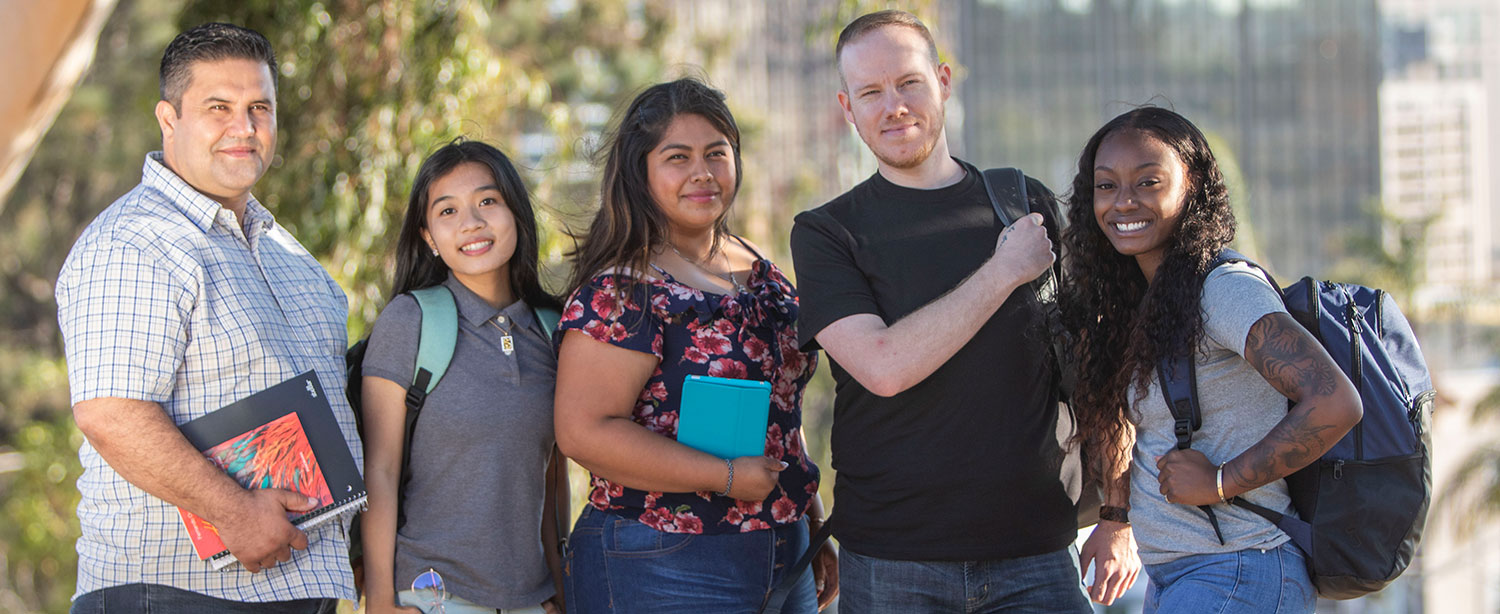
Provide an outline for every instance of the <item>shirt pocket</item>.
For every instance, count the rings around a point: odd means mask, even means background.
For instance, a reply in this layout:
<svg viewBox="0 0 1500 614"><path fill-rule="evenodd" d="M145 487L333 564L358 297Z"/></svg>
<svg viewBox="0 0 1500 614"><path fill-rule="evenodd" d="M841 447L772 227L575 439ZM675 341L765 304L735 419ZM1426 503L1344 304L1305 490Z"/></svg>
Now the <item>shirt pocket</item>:
<svg viewBox="0 0 1500 614"><path fill-rule="evenodd" d="M297 340L298 352L305 355L319 357L331 355L341 357L346 349L347 331L347 301L342 291L337 289L316 260L304 254L280 253L272 258L266 270L266 279L288 327Z"/></svg>
<svg viewBox="0 0 1500 614"><path fill-rule="evenodd" d="M288 324L308 345L310 354L321 355L329 353L342 356L346 348L347 330L347 310L342 293L335 295L325 280L301 279L291 283L290 287L274 287ZM316 353L310 348L317 348Z"/></svg>

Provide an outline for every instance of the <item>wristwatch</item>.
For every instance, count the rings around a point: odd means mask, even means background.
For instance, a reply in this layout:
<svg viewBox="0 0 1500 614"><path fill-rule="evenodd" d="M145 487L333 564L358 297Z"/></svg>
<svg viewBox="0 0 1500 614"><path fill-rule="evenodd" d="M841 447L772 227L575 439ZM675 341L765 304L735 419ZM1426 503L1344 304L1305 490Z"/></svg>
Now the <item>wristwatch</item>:
<svg viewBox="0 0 1500 614"><path fill-rule="evenodd" d="M1099 514L1099 519L1128 524L1130 523L1128 516L1128 508L1104 505L1100 507Z"/></svg>

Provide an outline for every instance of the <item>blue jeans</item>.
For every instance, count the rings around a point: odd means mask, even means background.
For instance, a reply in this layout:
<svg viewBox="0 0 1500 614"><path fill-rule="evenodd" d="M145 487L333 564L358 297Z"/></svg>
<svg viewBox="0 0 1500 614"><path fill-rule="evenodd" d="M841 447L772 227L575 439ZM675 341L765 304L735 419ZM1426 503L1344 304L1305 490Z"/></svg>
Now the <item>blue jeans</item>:
<svg viewBox="0 0 1500 614"><path fill-rule="evenodd" d="M677 612L755 614L768 594L806 549L809 537L805 520L792 525L738 534L706 535L664 533L633 519L602 512L586 505L569 538L564 570L566 598L569 614ZM810 568L798 581L783 610L785 614L816 614L816 594Z"/></svg>
<svg viewBox="0 0 1500 614"><path fill-rule="evenodd" d="M1231 553L1191 555L1167 563L1144 566L1149 577L1143 614L1167 613L1222 614L1242 613L1269 614L1310 613L1314 611L1315 597L1307 569L1304 554L1293 544L1289 542L1269 550L1249 549Z"/></svg>
<svg viewBox="0 0 1500 614"><path fill-rule="evenodd" d="M994 612L1051 614L1064 613L1088 614L1092 611L1082 586L1076 549L1070 546L1064 550L1032 556L980 561L907 561L883 559L861 555L846 549L840 550L840 611L861 614L961 613L969 614Z"/></svg>
<svg viewBox="0 0 1500 614"><path fill-rule="evenodd" d="M257 603L236 602L162 585L136 583L116 586L79 595L72 603L69 614L97 614L116 613L147 614L196 614L207 612L218 614L332 614L337 610L338 599L310 599Z"/></svg>

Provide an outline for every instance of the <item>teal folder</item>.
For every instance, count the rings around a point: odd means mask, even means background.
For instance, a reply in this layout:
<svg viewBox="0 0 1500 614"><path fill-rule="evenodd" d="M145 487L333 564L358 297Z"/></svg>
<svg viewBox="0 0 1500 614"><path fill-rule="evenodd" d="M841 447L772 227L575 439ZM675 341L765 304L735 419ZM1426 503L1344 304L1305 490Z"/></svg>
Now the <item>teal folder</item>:
<svg viewBox="0 0 1500 614"><path fill-rule="evenodd" d="M693 448L727 459L745 456L760 456L764 454L769 413L769 401L771 386L768 382L693 375L684 380L678 427L678 441Z"/></svg>

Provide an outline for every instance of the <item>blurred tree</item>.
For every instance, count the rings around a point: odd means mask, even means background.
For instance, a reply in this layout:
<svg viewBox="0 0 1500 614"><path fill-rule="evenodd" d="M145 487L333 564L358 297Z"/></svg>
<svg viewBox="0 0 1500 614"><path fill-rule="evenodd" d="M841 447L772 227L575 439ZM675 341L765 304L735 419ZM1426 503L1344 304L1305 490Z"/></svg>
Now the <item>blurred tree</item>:
<svg viewBox="0 0 1500 614"><path fill-rule="evenodd" d="M156 69L162 48L171 39L178 2L121 0L100 34L93 68L74 91L0 212L0 323L0 442L0 470L0 559L0 612L65 612L74 589L76 569L74 544L78 536L75 482L81 472L76 451L82 440L71 420L66 375L51 289L73 239L96 213L138 181L144 152L161 147L159 132L150 111L156 100Z"/></svg>
<svg viewBox="0 0 1500 614"><path fill-rule="evenodd" d="M0 607L9 612L23 612L33 608L49 612L66 612L73 591L76 565L73 545L79 532L78 520L74 512L79 496L73 485L82 472L75 454L83 439L68 414L59 414L46 421L34 422L23 427L14 438L15 451L11 453L19 458L20 470L7 479L5 497L0 503L0 514L8 521L0 524L0 568L5 570L4 584L0 584Z"/></svg>
<svg viewBox="0 0 1500 614"><path fill-rule="evenodd" d="M1373 236L1355 234L1346 238L1348 257L1334 268L1334 277L1341 281L1352 282L1383 289L1394 296L1415 328L1423 317L1417 297L1426 280L1427 248L1429 232L1440 214L1413 215L1404 213L1388 205L1377 203L1372 208L1374 215L1380 222L1381 233Z"/></svg>
<svg viewBox="0 0 1500 614"><path fill-rule="evenodd" d="M1478 447L1467 455L1454 472L1452 481L1436 497L1443 501L1443 508L1446 513L1454 514L1460 534L1470 534L1485 521L1500 517L1500 442L1491 441ZM1500 386L1492 389L1475 404L1470 420L1477 427L1484 425L1493 426L1500 418Z"/></svg>
<svg viewBox="0 0 1500 614"><path fill-rule="evenodd" d="M516 159L543 208L542 225L550 230L568 213L588 209L593 199L592 170L582 162L613 109L660 72L657 48L667 28L659 3L600 0L427 1L283 0L121 0L100 37L96 61L50 130L0 213L0 369L0 459L22 459L17 468L0 461L0 507L11 521L0 525L0 612L64 611L73 590L75 569L77 447L81 441L72 423L52 288L73 239L104 208L137 183L144 154L161 147L153 112L161 50L179 30L208 21L229 21L259 30L270 38L280 60L278 158L254 192L331 272L350 295L350 339L361 336L384 304L393 246L412 177L426 153L459 135L491 141ZM562 278L563 237L552 231L543 246L555 280Z"/></svg>
<svg viewBox="0 0 1500 614"><path fill-rule="evenodd" d="M255 191L283 224L316 255L351 296L351 339L361 335L383 305L393 263L391 252L416 168L428 152L459 135L491 141L530 170L531 186L541 202L567 209L585 193L578 184L590 177L573 166L587 135L603 122L597 117L658 72L654 50L664 31L664 22L650 4L595 0L508 2L308 1L252 0L234 3L189 1L177 23L181 29L207 21L230 21L268 34L281 62L279 102L280 158ZM555 265L562 250L548 249ZM544 212L543 228L555 226Z"/></svg>

